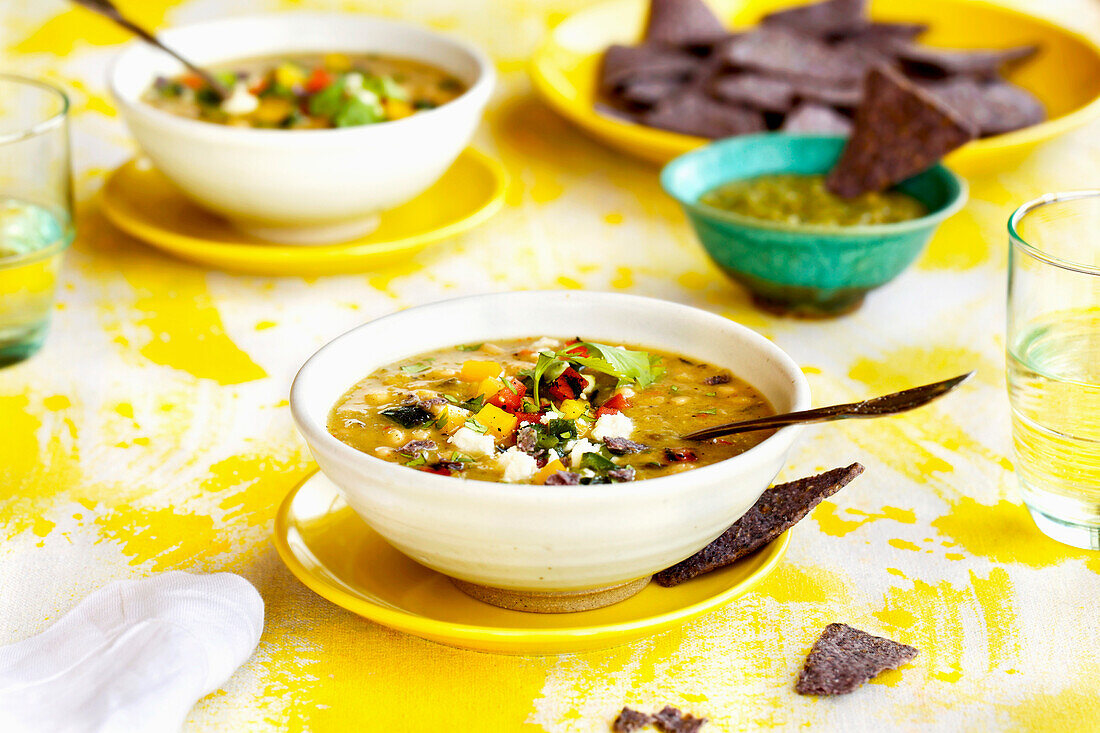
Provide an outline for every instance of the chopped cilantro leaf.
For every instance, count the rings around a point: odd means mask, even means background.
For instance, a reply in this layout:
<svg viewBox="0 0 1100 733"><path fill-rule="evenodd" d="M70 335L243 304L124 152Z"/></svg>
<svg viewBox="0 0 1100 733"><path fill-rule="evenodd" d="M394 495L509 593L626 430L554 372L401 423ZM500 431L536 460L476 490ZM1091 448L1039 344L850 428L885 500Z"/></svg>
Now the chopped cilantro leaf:
<svg viewBox="0 0 1100 733"><path fill-rule="evenodd" d="M414 364L403 365L399 368L401 372L410 375L418 374L428 370L432 367L427 363L428 359Z"/></svg>
<svg viewBox="0 0 1100 733"><path fill-rule="evenodd" d="M488 429L485 425L481 424L476 418L470 417L465 423L465 427L482 434L486 433Z"/></svg>
<svg viewBox="0 0 1100 733"><path fill-rule="evenodd" d="M483 343L460 345L456 347L458 351L465 352L469 352L476 351L482 348Z"/></svg>
<svg viewBox="0 0 1100 733"><path fill-rule="evenodd" d="M484 408L485 399L483 395L479 395L461 404L463 407L473 412L479 412L483 406Z"/></svg>
<svg viewBox="0 0 1100 733"><path fill-rule="evenodd" d="M702 410L698 411L698 414L703 414L712 415L716 414L716 409L711 408L713 409Z"/></svg>
<svg viewBox="0 0 1100 733"><path fill-rule="evenodd" d="M406 466L413 467L424 465L427 463L425 455L421 454L415 458L405 463Z"/></svg>

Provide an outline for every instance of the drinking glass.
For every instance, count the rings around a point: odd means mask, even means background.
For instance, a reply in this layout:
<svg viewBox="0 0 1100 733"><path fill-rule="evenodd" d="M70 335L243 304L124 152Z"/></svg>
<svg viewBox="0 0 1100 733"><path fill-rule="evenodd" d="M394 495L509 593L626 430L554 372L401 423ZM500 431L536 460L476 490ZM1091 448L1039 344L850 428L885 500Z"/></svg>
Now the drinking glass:
<svg viewBox="0 0 1100 733"><path fill-rule="evenodd" d="M74 238L68 124L69 103L65 93L50 85L19 76L0 74L0 367L29 357L42 345L49 324L62 255Z"/></svg>
<svg viewBox="0 0 1100 733"><path fill-rule="evenodd" d="M1021 206L1009 220L1010 248L1007 339L1007 366L1017 470L1022 496L1036 525L1047 535L1066 544L1100 551L1100 190L1049 194Z"/></svg>

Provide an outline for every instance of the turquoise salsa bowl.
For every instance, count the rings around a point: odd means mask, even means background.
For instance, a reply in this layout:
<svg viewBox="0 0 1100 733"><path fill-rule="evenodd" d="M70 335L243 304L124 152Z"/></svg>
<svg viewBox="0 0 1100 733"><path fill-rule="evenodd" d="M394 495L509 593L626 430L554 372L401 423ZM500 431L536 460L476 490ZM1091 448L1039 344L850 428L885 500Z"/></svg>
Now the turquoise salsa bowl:
<svg viewBox="0 0 1100 733"><path fill-rule="evenodd" d="M731 278L746 287L759 307L773 312L804 317L827 317L858 309L867 292L892 280L916 259L940 223L960 209L968 198L965 181L939 164L899 184L896 188L922 201L929 213L921 218L892 224L853 226L796 225L758 220L699 203L702 194L726 182L769 174L823 174L832 168L844 147L845 137L764 133L721 140L676 158L661 171L661 184L681 204L710 258Z"/></svg>

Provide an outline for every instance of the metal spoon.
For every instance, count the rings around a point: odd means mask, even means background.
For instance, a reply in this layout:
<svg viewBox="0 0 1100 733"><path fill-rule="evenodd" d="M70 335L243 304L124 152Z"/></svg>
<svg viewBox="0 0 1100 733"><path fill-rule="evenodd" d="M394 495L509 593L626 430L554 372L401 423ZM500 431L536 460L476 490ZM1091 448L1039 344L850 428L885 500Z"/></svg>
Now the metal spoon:
<svg viewBox="0 0 1100 733"><path fill-rule="evenodd" d="M870 418L901 413L923 406L955 389L974 375L975 370L944 381L925 385L855 403L831 406L726 424L697 431L682 437L687 440L704 440L732 434L785 427L790 425L827 422L851 418Z"/></svg>
<svg viewBox="0 0 1100 733"><path fill-rule="evenodd" d="M226 99L231 91L210 72L194 64L156 38L153 34L124 17L115 5L109 0L72 0L72 2L108 18L148 43L164 51L182 63L191 71L198 75L210 86L220 99Z"/></svg>

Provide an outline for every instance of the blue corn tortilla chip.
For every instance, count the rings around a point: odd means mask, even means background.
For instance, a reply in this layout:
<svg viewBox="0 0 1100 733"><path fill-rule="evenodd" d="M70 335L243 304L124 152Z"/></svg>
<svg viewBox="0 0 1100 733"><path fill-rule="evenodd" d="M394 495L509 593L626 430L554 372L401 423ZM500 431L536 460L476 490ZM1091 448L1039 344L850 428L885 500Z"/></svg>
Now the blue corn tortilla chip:
<svg viewBox="0 0 1100 733"><path fill-rule="evenodd" d="M985 136L999 134L1023 128L1044 121L1046 114L1043 105L1036 97L1026 90L1004 81L983 82L969 77L956 77L948 80L922 85L926 90L976 127L979 135Z"/></svg>
<svg viewBox="0 0 1100 733"><path fill-rule="evenodd" d="M858 83L873 60L861 49L833 46L818 40L804 36L783 28L764 27L740 35L721 44L715 51L715 58L734 68L755 71L766 75L824 81L832 83Z"/></svg>
<svg viewBox="0 0 1100 733"><path fill-rule="evenodd" d="M822 500L834 494L863 472L862 464L855 463L843 468L839 468L817 475L770 487L750 509L718 538L694 555L654 575L654 579L660 586L671 587L698 576L726 566L764 546L801 520Z"/></svg>
<svg viewBox="0 0 1100 733"><path fill-rule="evenodd" d="M643 80L687 80L698 70L699 59L676 50L645 45L637 46L612 45L608 48L602 58L600 73L600 89L606 94L614 94L627 83Z"/></svg>
<svg viewBox="0 0 1100 733"><path fill-rule="evenodd" d="M783 27L805 35L825 39L851 34L868 26L869 22L865 15L865 0L826 0L821 2L798 6L789 9L777 11L764 16L761 22L764 26Z"/></svg>
<svg viewBox="0 0 1100 733"><path fill-rule="evenodd" d="M645 41L655 43L687 48L708 46L717 42L728 36L729 32L721 21L703 0L651 0L644 36Z"/></svg>
<svg viewBox="0 0 1100 733"><path fill-rule="evenodd" d="M785 118L779 129L784 132L830 134L849 134L853 128L852 120L831 107L810 102L803 102L794 108Z"/></svg>
<svg viewBox="0 0 1100 733"><path fill-rule="evenodd" d="M625 83L618 94L618 98L632 107L639 108L648 108L675 94L684 88L686 82L676 79L647 79L643 78Z"/></svg>
<svg viewBox="0 0 1100 733"><path fill-rule="evenodd" d="M755 109L768 112L787 112L794 104L794 88L790 81L779 78L750 73L739 73L722 75L712 79L707 87L711 95L724 102L742 105Z"/></svg>
<svg viewBox="0 0 1100 733"><path fill-rule="evenodd" d="M956 75L966 75L991 79L998 76L1004 66L1024 60L1039 51L1037 46L1031 45L999 50L977 50L953 49L922 46L904 41L890 43L890 51L901 63L906 73L913 76L933 78L941 78Z"/></svg>
<svg viewBox="0 0 1100 733"><path fill-rule="evenodd" d="M674 96L663 100L650 111L639 117L640 121L648 126L684 134L710 138L718 138L764 131L766 127L764 116L758 111L739 106L724 104L711 98L700 89L689 89Z"/></svg>
<svg viewBox="0 0 1100 733"><path fill-rule="evenodd" d="M917 648L882 637L878 637L842 623L832 623L825 628L811 649L795 686L796 692L803 695L822 696L848 694L883 671L898 668L912 661L918 654Z"/></svg>
<svg viewBox="0 0 1100 733"><path fill-rule="evenodd" d="M975 137L977 132L975 126L928 92L920 89L894 72L883 69L871 69L864 83L865 99L856 111L853 131L837 163L825 179L829 191L848 199L870 191L882 191L929 168L947 154Z"/></svg>

